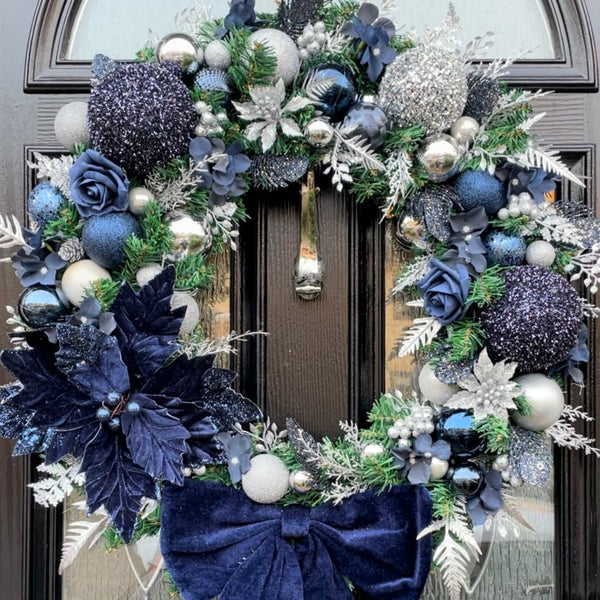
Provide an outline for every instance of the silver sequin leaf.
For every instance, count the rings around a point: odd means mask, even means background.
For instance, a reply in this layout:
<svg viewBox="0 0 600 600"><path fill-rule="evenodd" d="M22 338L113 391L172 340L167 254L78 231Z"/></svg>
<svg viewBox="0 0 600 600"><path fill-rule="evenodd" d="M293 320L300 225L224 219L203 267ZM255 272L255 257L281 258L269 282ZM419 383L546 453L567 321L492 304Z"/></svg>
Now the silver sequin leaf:
<svg viewBox="0 0 600 600"><path fill-rule="evenodd" d="M52 157L46 156L38 152L33 152L35 161L27 161L28 167L37 170L37 179L49 179L51 184L60 190L66 198L70 198L70 187L69 170L75 161L75 157L71 155L62 155L59 157Z"/></svg>
<svg viewBox="0 0 600 600"><path fill-rule="evenodd" d="M282 78L273 86L257 86L250 89L251 102L232 102L239 114L241 119L247 121L253 121L245 128L244 135L249 141L261 140L262 152L267 152L274 144L277 138L278 126L286 137L302 137L303 133L297 123L291 118L282 116L287 113L296 113L312 103L309 99L298 96L294 97L282 107L285 97L285 88Z"/></svg>
<svg viewBox="0 0 600 600"><path fill-rule="evenodd" d="M517 382L511 381L518 363L512 362L500 361L494 364L489 357L485 347L474 366L472 375L462 380L457 384L464 389L454 394L450 400L446 402L446 407L453 408L472 409L475 421L481 420L489 416L493 416L508 422L508 409L517 409L513 399L522 394Z"/></svg>

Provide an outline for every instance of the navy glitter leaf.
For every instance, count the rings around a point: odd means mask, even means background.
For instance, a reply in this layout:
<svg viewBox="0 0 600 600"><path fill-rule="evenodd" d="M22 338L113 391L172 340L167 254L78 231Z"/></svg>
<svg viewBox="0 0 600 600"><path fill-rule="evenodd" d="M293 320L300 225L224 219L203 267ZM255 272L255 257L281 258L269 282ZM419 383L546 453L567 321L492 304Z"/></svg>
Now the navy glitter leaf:
<svg viewBox="0 0 600 600"><path fill-rule="evenodd" d="M269 190L288 187L288 183L295 182L305 175L308 168L308 159L304 157L282 156L276 156L261 154L253 158L250 173L256 186Z"/></svg>
<svg viewBox="0 0 600 600"><path fill-rule="evenodd" d="M121 436L110 436L102 429L94 440L88 444L81 469L86 475L85 488L89 515L103 506L109 515L113 524L127 544L133 535L138 514L140 510L143 498L156 498L156 487L152 478L134 463L128 449L124 445Z"/></svg>
<svg viewBox="0 0 600 600"><path fill-rule="evenodd" d="M31 453L44 452L48 447L51 442L53 433L51 429L35 427L28 427L22 431L13 449L12 456L21 456Z"/></svg>
<svg viewBox="0 0 600 600"><path fill-rule="evenodd" d="M0 437L15 439L25 430L33 414L31 411L25 411L9 404L0 404Z"/></svg>
<svg viewBox="0 0 600 600"><path fill-rule="evenodd" d="M121 416L121 424L132 459L154 478L166 480L178 485L183 485L183 455L186 450L185 440L191 436L183 425L165 409L160 407L152 398L142 394L133 394L128 401L139 403L141 410L138 415L126 411Z"/></svg>

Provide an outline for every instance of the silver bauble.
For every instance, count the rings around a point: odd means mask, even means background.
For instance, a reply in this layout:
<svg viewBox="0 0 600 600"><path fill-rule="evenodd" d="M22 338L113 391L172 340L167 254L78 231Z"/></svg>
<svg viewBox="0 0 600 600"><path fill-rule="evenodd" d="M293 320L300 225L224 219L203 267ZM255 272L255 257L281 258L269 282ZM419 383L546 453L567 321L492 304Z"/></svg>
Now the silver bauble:
<svg viewBox="0 0 600 600"><path fill-rule="evenodd" d="M459 389L457 385L448 385L437 378L433 369L429 363L426 363L419 373L418 380L419 388L423 397L432 404L438 405L442 405L452 397Z"/></svg>
<svg viewBox="0 0 600 600"><path fill-rule="evenodd" d="M250 462L251 464L249 471L242 475L242 487L247 496L254 501L263 504L270 504L276 502L285 496L289 488L289 479L290 473L283 461L274 455L266 454L261 454L253 457Z"/></svg>
<svg viewBox="0 0 600 600"><path fill-rule="evenodd" d="M75 101L67 104L62 107L55 116L54 127L55 136L65 149L70 149L77 144L82 144L87 146L90 142L90 138L87 121L88 102Z"/></svg>
<svg viewBox="0 0 600 600"><path fill-rule="evenodd" d="M139 286L142 287L147 284L163 271L163 267L159 264L155 263L151 263L144 266L139 269L136 273L136 281Z"/></svg>
<svg viewBox="0 0 600 600"><path fill-rule="evenodd" d="M151 191L143 187L136 187L129 190L128 198L129 202L128 206L129 212L136 216L143 216L145 213L147 205L154 200L154 196Z"/></svg>
<svg viewBox="0 0 600 600"><path fill-rule="evenodd" d="M193 332L200 319L200 313L198 305L195 300L190 294L183 292L174 292L171 297L170 305L172 310L183 307L185 307L186 311L181 324L179 332L180 335L186 335Z"/></svg>
<svg viewBox="0 0 600 600"><path fill-rule="evenodd" d="M449 464L447 460L436 458L438 457L432 457L430 467L430 481L439 480L443 478L446 474L449 468Z"/></svg>
<svg viewBox="0 0 600 600"><path fill-rule="evenodd" d="M379 96L379 103L391 121L402 128L417 123L421 124L427 134L439 133L450 128L455 121L462 115L467 96L467 80L461 58L454 53L436 45L421 45L400 53L388 67L381 81Z"/></svg>
<svg viewBox="0 0 600 600"><path fill-rule="evenodd" d="M311 490L315 483L313 476L308 472L304 470L298 470L291 471L289 478L289 484L291 488L295 491L299 493L306 493Z"/></svg>
<svg viewBox="0 0 600 600"><path fill-rule="evenodd" d="M308 142L313 146L319 148L325 147L332 141L334 134L333 128L329 122L321 118L314 118L306 124L305 135Z"/></svg>
<svg viewBox="0 0 600 600"><path fill-rule="evenodd" d="M462 146L467 147L472 144L480 128L479 123L474 118L467 116L460 116L451 127L451 136Z"/></svg>
<svg viewBox="0 0 600 600"><path fill-rule="evenodd" d="M163 63L167 61L174 62L181 66L182 70L186 70L192 63L196 61L197 55L197 47L193 38L188 35L181 33L174 33L168 35L161 39L156 48L156 56L159 63Z"/></svg>
<svg viewBox="0 0 600 600"><path fill-rule="evenodd" d="M274 84L281 78L286 86L292 83L299 71L300 65L300 61L298 49L293 39L285 33L277 29L266 28L257 30L250 35L248 39L251 48L258 43L263 44L272 49L277 61L276 69L273 78Z"/></svg>
<svg viewBox="0 0 600 600"><path fill-rule="evenodd" d="M169 221L168 226L173 236L173 251L181 257L189 253L198 253L207 250L210 246L212 242L212 235L209 229L202 223L194 219L188 215L178 215Z"/></svg>
<svg viewBox="0 0 600 600"><path fill-rule="evenodd" d="M231 66L232 62L231 53L225 44L220 40L213 40L208 44L204 50L204 60L208 68L213 69L226 70Z"/></svg>
<svg viewBox="0 0 600 600"><path fill-rule="evenodd" d="M458 163L461 156L461 151L459 146L455 139L448 135L444 134L441 134L431 137L425 140L425 146L419 155L420 162L432 181L439 183L450 179L458 171Z"/></svg>
<svg viewBox="0 0 600 600"><path fill-rule="evenodd" d="M533 242L527 247L526 254L526 262L530 265L535 265L543 267L550 267L553 263L556 256L556 252L552 244L544 240L538 240Z"/></svg>
<svg viewBox="0 0 600 600"><path fill-rule="evenodd" d="M368 458L372 459L377 457L384 453L386 449L382 445L375 443L370 443L363 448L362 453L363 458Z"/></svg>
<svg viewBox="0 0 600 600"><path fill-rule="evenodd" d="M533 373L516 377L515 381L522 387L522 393L530 407L530 414L526 416L514 411L511 415L512 420L521 427L534 431L543 431L555 423L560 417L564 408L564 396L561 388L555 380L539 373Z"/></svg>

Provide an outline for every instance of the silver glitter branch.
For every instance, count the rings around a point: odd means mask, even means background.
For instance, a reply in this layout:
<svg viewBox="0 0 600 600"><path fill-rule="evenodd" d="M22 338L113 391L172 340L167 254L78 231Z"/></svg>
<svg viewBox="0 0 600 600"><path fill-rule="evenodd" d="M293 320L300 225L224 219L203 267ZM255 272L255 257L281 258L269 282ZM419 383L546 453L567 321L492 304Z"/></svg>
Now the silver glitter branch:
<svg viewBox="0 0 600 600"><path fill-rule="evenodd" d="M573 424L579 421L584 422L589 422L595 420L579 407L574 407L566 405L559 420L545 431L556 445L574 450L581 450L587 455L593 455L600 458L600 449L595 446L595 439L586 437L575 430Z"/></svg>
<svg viewBox="0 0 600 600"><path fill-rule="evenodd" d="M199 340L195 339L185 340L180 342L181 351L186 354L191 358L216 354L237 355L238 351L236 344L240 342L245 342L254 337L262 335L267 337L268 333L263 331L247 331L241 334L232 331L226 336L212 339L206 338Z"/></svg>
<svg viewBox="0 0 600 600"><path fill-rule="evenodd" d="M430 261L431 255L426 254L417 257L409 264L405 267L403 272L400 277L396 280L394 288L391 290L391 294L395 296L400 294L407 288L414 285L428 273L430 269Z"/></svg>
<svg viewBox="0 0 600 600"><path fill-rule="evenodd" d="M60 190L63 195L69 199L71 198L70 189L69 169L76 160L72 155L63 155L59 157L53 158L43 155L38 152L33 152L35 162L27 161L27 165L31 168L37 171L37 179L49 179L51 184Z"/></svg>
<svg viewBox="0 0 600 600"><path fill-rule="evenodd" d="M146 185L153 194L164 209L168 212L184 207L204 181L204 176L203 172L207 169L206 162L195 163L190 159L189 167L179 167L180 177L170 181L165 180L158 170L154 170L146 179Z"/></svg>
<svg viewBox="0 0 600 600"><path fill-rule="evenodd" d="M414 354L421 348L430 344L442 327L441 323L435 317L424 317L415 319L412 326L404 332L398 351L397 357L402 357L408 354Z"/></svg>
<svg viewBox="0 0 600 600"><path fill-rule="evenodd" d="M549 173L553 173L582 187L586 187L584 183L575 175L569 169L560 158L559 151L554 149L530 146L526 152L516 157L518 164L526 168L542 169Z"/></svg>
<svg viewBox="0 0 600 600"><path fill-rule="evenodd" d="M74 491L75 487L79 487L83 486L85 479L85 475L80 473L81 462L76 460L66 461L67 460L48 465L44 463L37 466L37 471L50 476L32 483L27 486L33 489L35 502L45 507L54 507L61 503Z"/></svg>
<svg viewBox="0 0 600 600"><path fill-rule="evenodd" d="M600 308L593 304L586 301L585 299L581 298L582 311L584 318L591 318L595 319L600 317Z"/></svg>
<svg viewBox="0 0 600 600"><path fill-rule="evenodd" d="M551 243L556 242L570 246L584 247L584 237L582 231L577 227L567 218L559 215L555 207L549 203L546 202L538 206L540 213L538 217L530 218L529 223L524 226L522 233L525 235L538 234L546 241Z"/></svg>
<svg viewBox="0 0 600 600"><path fill-rule="evenodd" d="M411 174L412 160L409 154L404 150L398 150L391 154L385 162L385 169L388 175L388 183L390 191L382 208L382 220L389 216L397 206L400 200L406 199L407 193L414 182Z"/></svg>
<svg viewBox="0 0 600 600"><path fill-rule="evenodd" d="M254 440L255 444L254 449L260 453L266 453L275 450L283 444L287 434L286 429L279 430L277 424L273 422L267 417L266 421L262 424L251 424L247 432L240 424L236 424L235 428L237 432L243 435L249 435Z"/></svg>
<svg viewBox="0 0 600 600"><path fill-rule="evenodd" d="M571 281L577 281L583 277L583 283L588 290L593 294L598 293L600 277L600 245L594 244L592 248L580 250L578 254L571 258L570 263L563 268L568 273L573 273L570 278Z"/></svg>

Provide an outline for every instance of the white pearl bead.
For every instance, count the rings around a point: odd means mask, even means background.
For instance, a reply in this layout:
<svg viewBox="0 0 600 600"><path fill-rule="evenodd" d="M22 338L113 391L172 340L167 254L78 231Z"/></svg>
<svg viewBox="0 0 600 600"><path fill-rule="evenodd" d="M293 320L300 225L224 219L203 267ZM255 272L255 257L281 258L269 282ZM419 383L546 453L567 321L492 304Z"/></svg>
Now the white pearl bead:
<svg viewBox="0 0 600 600"><path fill-rule="evenodd" d="M432 456L430 468L431 468L430 480L438 480L444 477L445 474L447 473L449 464L447 460L440 459Z"/></svg>

